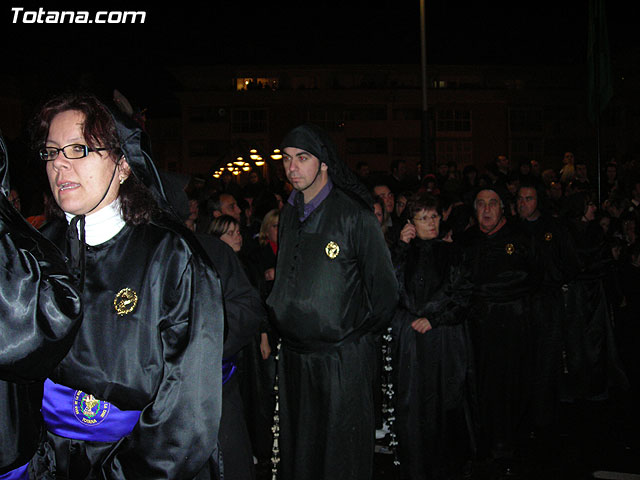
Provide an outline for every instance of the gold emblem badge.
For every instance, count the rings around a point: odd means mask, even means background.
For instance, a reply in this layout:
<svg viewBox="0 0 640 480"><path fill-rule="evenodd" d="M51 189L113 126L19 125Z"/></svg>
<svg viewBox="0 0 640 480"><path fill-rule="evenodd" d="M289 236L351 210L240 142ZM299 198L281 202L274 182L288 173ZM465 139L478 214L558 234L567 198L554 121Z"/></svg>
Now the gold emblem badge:
<svg viewBox="0 0 640 480"><path fill-rule="evenodd" d="M114 299L114 307L117 314L121 316L131 313L135 308L137 304L138 298L136 292L129 288L122 288L116 295Z"/></svg>
<svg viewBox="0 0 640 480"><path fill-rule="evenodd" d="M508 255L512 255L515 251L515 248L513 244L510 243L505 246L505 250Z"/></svg>
<svg viewBox="0 0 640 480"><path fill-rule="evenodd" d="M336 243L332 241L331 241L326 245L325 250L325 252L329 258L334 259L338 256L340 249L339 245Z"/></svg>
<svg viewBox="0 0 640 480"><path fill-rule="evenodd" d="M546 232L544 236L545 241L551 241L553 237L552 233L550 232Z"/></svg>

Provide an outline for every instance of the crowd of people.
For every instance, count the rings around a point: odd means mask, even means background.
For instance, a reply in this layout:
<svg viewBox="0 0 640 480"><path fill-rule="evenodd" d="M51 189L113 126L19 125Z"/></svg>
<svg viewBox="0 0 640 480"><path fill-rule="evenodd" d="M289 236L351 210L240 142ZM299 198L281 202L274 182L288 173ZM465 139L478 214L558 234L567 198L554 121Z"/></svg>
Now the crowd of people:
<svg viewBox="0 0 640 480"><path fill-rule="evenodd" d="M388 172L372 174L365 161L350 170L326 132L313 125L296 126L282 141L283 158L265 178L255 170L241 186L230 173L203 183L158 171L148 153L144 131L122 113L88 94L67 94L51 99L38 113L32 125L33 144L47 174L52 195L42 214L23 220L19 196L6 175L7 155L2 157L2 243L7 274L2 276L3 299L0 353L0 424L6 432L0 453L0 479L55 478L205 478L254 479L263 468L284 479L371 479L375 441L395 456L399 479L445 479L474 474L468 465L487 464L496 477L520 474L524 446L537 441L554 448L561 432L580 437L588 460L600 433L596 412L632 434L640 424L631 406L638 401L637 353L640 277L640 171L631 164L608 163L598 184L590 178L586 164L568 151L559 167L541 171L538 162L522 161L516 167L502 154L484 168L440 162L434 174L410 176L405 160L394 160Z"/></svg>
<svg viewBox="0 0 640 480"><path fill-rule="evenodd" d="M585 466L598 443L601 425L589 416L599 409L619 409L615 418L605 416L630 437L639 423L630 406L637 398L637 298L640 249L637 242L640 198L640 178L632 165L606 164L599 187L589 178L585 164L568 151L556 169L540 170L537 162L521 162L515 167L501 154L483 170L471 165L458 172L456 163L439 164L434 175L410 179L404 161L393 162L387 174L369 174L367 164L360 164L353 170L374 198L373 209L382 230L398 282L399 301L390 321L391 374L385 379L379 340L374 391L376 423L383 451L395 451L402 478L453 478L470 459L486 459L498 474L513 475L521 469L523 451L532 444L549 446L547 453L553 454L561 433L583 438ZM224 231L245 240L238 252L247 272L266 300L272 284L278 242L276 228L268 249L254 242L273 226L271 215L280 212L282 198L290 196L291 186L281 182L269 184L256 175L241 189L232 180L206 201L198 201L201 210L213 205L204 218L235 220L234 227ZM265 369L254 361L248 412L254 416L271 398L267 393L275 371L271 365L268 377L253 376ZM262 341L270 345L265 351L256 339L252 359L267 358L278 342L278 329L268 321L262 327ZM268 460L268 411L262 414L263 435L260 460ZM388 406L379 390L387 388L393 385L393 397ZM261 229L255 211L268 211Z"/></svg>

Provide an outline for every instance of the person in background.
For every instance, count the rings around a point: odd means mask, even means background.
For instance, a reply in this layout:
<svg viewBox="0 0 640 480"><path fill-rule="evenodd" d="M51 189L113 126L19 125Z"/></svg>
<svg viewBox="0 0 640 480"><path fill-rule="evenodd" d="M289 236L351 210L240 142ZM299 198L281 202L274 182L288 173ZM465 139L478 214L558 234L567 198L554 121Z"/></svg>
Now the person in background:
<svg viewBox="0 0 640 480"><path fill-rule="evenodd" d="M457 246L440 238L440 225L442 214L437 198L427 194L418 194L411 199L407 208L410 221L403 229L392 255L400 290L400 301L392 323L394 343L393 355L396 415L401 479L444 479L460 473L459 469L470 456L474 440L469 434L474 428L466 419L465 412L470 413L470 384L467 373L471 370L471 350L465 320L472 287Z"/></svg>

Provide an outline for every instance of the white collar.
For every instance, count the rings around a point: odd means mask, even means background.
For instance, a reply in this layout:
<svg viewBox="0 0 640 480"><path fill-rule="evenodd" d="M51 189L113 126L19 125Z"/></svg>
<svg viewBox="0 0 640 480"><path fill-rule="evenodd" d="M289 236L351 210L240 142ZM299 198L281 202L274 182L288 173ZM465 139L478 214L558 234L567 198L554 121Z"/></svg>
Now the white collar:
<svg viewBox="0 0 640 480"><path fill-rule="evenodd" d="M112 238L125 226L125 222L122 218L119 199L116 199L115 201L94 213L90 214L85 217L85 243L92 246L98 245L107 241ZM64 212L68 223L75 217L75 215ZM78 228L80 227L78 222Z"/></svg>

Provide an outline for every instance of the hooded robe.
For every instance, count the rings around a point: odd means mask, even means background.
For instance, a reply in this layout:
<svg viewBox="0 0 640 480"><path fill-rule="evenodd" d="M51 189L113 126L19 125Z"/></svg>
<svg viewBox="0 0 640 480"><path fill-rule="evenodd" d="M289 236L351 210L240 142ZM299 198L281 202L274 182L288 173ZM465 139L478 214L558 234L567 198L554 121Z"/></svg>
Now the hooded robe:
<svg viewBox="0 0 640 480"><path fill-rule="evenodd" d="M338 158L331 140L317 127L305 125L292 130L286 137L280 148L293 147L304 149L326 164L333 186L324 200L302 221L300 215L303 205L301 192L296 192L282 210L279 222L279 247L274 285L267 302L274 312L275 325L283 340L278 363L281 461L279 467L283 479L354 479L370 480L373 466L374 428L373 381L376 351L375 337L391 319L397 300L397 285L388 251L379 225L372 211L366 190Z"/></svg>

